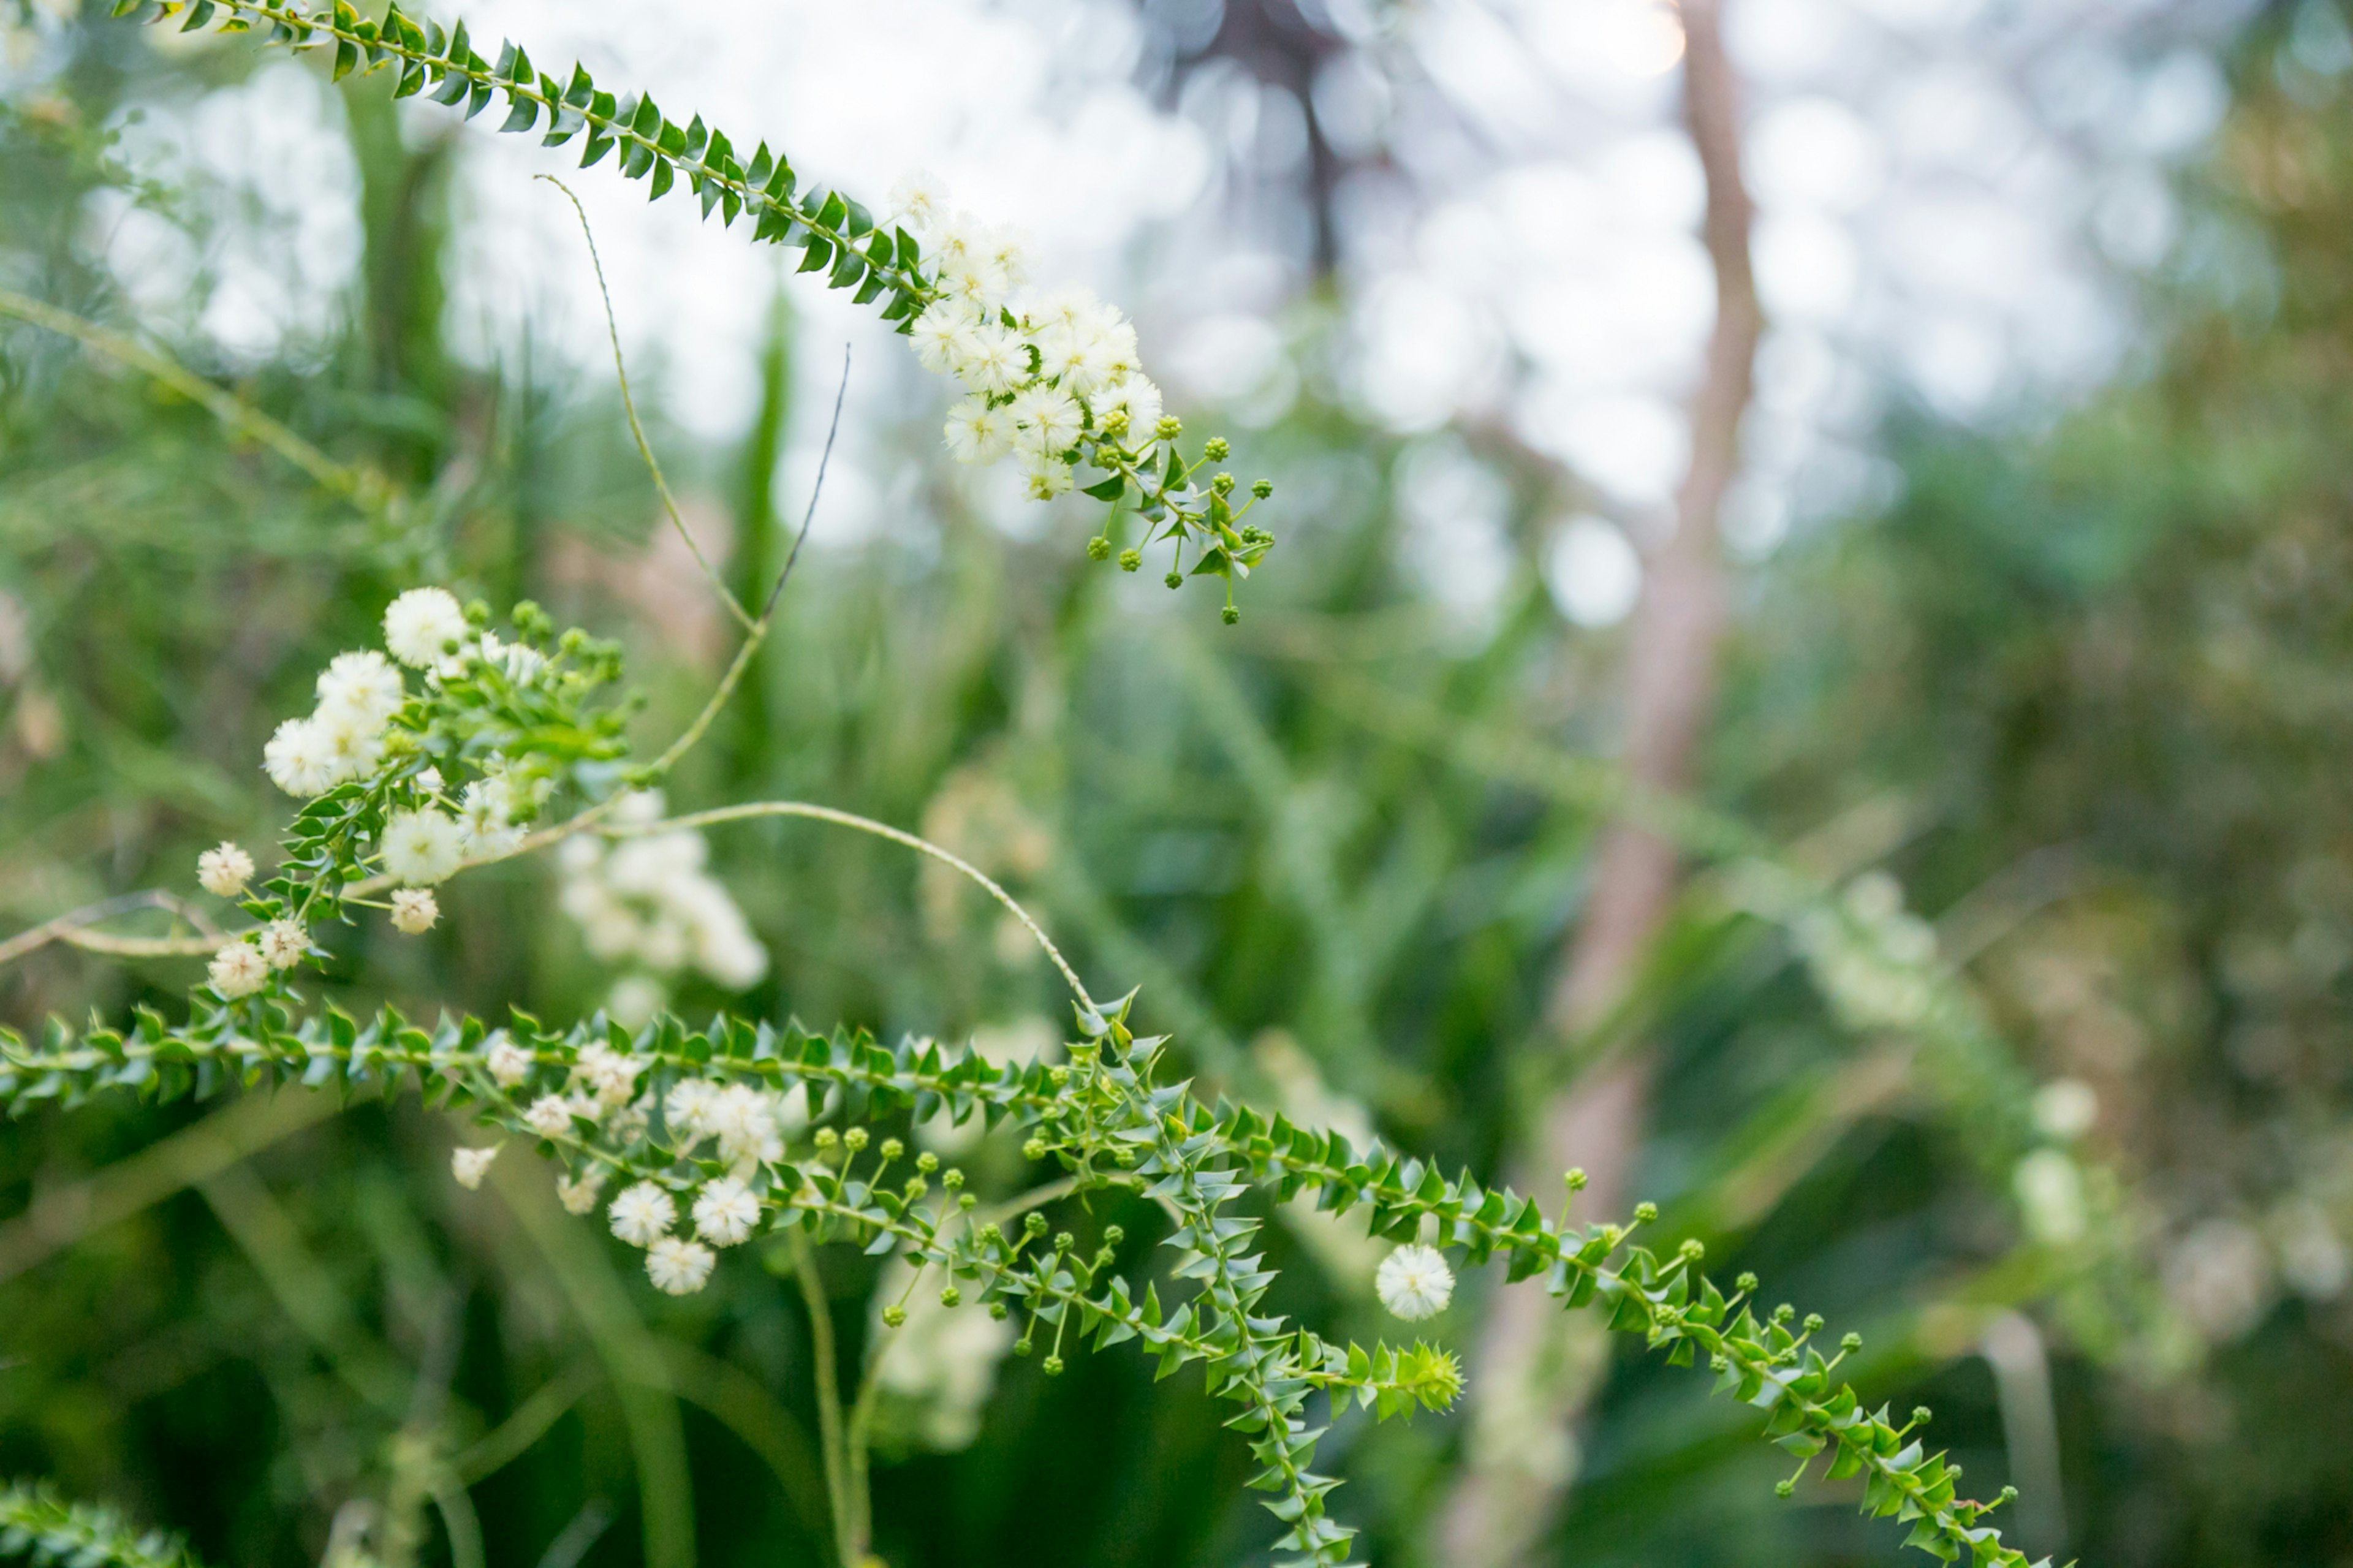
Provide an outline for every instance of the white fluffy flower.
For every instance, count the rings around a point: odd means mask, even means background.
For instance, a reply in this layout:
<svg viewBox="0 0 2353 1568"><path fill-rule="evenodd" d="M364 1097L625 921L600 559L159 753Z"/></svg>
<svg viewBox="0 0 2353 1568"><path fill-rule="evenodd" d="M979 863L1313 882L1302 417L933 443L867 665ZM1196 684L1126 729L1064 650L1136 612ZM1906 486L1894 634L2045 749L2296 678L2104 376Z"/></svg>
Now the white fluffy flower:
<svg viewBox="0 0 2353 1568"><path fill-rule="evenodd" d="M396 881L409 884L433 884L446 879L459 869L462 858L462 831L459 823L443 812L428 808L393 814L383 834L382 849L385 870Z"/></svg>
<svg viewBox="0 0 2353 1568"><path fill-rule="evenodd" d="M1160 391L1150 380L1139 374L1132 374L1105 389L1096 405L1099 420L1115 412L1125 418L1123 444L1132 450L1142 451L1155 439L1155 427L1164 412Z"/></svg>
<svg viewBox="0 0 2353 1568"><path fill-rule="evenodd" d="M647 975L631 974L617 980L607 998L606 1010L612 1018L628 1027L640 1027L650 1022L669 1001L668 993L661 984Z"/></svg>
<svg viewBox="0 0 2353 1568"><path fill-rule="evenodd" d="M920 237L940 220L945 210L949 194L944 182L927 170L916 169L904 174L889 191L889 213Z"/></svg>
<svg viewBox="0 0 2353 1568"><path fill-rule="evenodd" d="M784 1148L778 1119L782 1102L776 1094L733 1083L716 1091L703 1113L703 1123L718 1142L720 1158L733 1167L742 1168L756 1163L773 1163L783 1159Z"/></svg>
<svg viewBox="0 0 2353 1568"><path fill-rule="evenodd" d="M396 930L406 934L420 934L433 927L438 919L438 901L429 890L406 888L394 890L391 895L391 921Z"/></svg>
<svg viewBox="0 0 2353 1568"><path fill-rule="evenodd" d="M708 1184L696 1197L691 1211L696 1234L717 1247L732 1247L746 1240L758 1223L761 1211L757 1197L744 1183L733 1177L723 1177Z"/></svg>
<svg viewBox="0 0 2353 1568"><path fill-rule="evenodd" d="M1069 465L1054 458L1032 458L1024 471L1026 493L1034 500L1050 500L1071 489L1074 481Z"/></svg>
<svg viewBox="0 0 2353 1568"><path fill-rule="evenodd" d="M1007 264L1009 243L968 213L959 212L939 227L932 249L932 258L939 268L942 281L952 294L985 310L1000 302L1010 288L1011 279Z"/></svg>
<svg viewBox="0 0 2353 1568"><path fill-rule="evenodd" d="M718 1089L712 1083L698 1078L682 1079L670 1089L664 1101L665 1117L674 1144L683 1151L711 1133L706 1119Z"/></svg>
<svg viewBox="0 0 2353 1568"><path fill-rule="evenodd" d="M321 715L335 714L372 731L379 731L399 709L406 694L399 670L380 652L370 649L340 653L317 679L316 688Z"/></svg>
<svg viewBox="0 0 2353 1568"><path fill-rule="evenodd" d="M1021 432L1019 445L1029 453L1043 456L1060 456L1076 443L1082 428L1082 412L1076 400L1067 392L1042 384L1029 387L1016 395L1008 411Z"/></svg>
<svg viewBox="0 0 2353 1568"><path fill-rule="evenodd" d="M699 1243L670 1237L655 1238L649 1249L646 1267L649 1278L658 1289L677 1297L699 1292L706 1284L716 1260L713 1251Z"/></svg>
<svg viewBox="0 0 2353 1568"><path fill-rule="evenodd" d="M970 331L964 342L965 353L955 365L956 374L973 391L1003 395L1030 379L1031 364L1028 343L1020 336L999 324L983 323Z"/></svg>
<svg viewBox="0 0 2353 1568"><path fill-rule="evenodd" d="M248 995L261 989L269 977L269 967L259 950L249 942L240 941L217 950L208 967L208 981L214 990L225 998L233 999Z"/></svg>
<svg viewBox="0 0 2353 1568"><path fill-rule="evenodd" d="M461 1147L452 1150L451 1164L453 1177L461 1187L470 1191L479 1189L491 1164L502 1145L495 1144L480 1148Z"/></svg>
<svg viewBox="0 0 2353 1568"><path fill-rule="evenodd" d="M273 784L290 795L305 797L320 795L339 782L336 752L332 741L313 718L290 719L280 724L264 748L264 768Z"/></svg>
<svg viewBox="0 0 2353 1568"><path fill-rule="evenodd" d="M371 773L382 758L384 748L382 725L369 721L364 714L351 709L322 707L309 721L314 739L327 759L332 784L339 784Z"/></svg>
<svg viewBox="0 0 2353 1568"><path fill-rule="evenodd" d="M608 1216L612 1233L625 1243L640 1247L648 1247L670 1230L676 1218L676 1205L669 1194L650 1182L638 1182L619 1194L609 1206Z"/></svg>
<svg viewBox="0 0 2353 1568"><path fill-rule="evenodd" d="M459 814L460 843L467 858L477 860L498 858L512 853L522 843L523 832L510 822L511 792L504 781L477 781L467 784L462 795Z"/></svg>
<svg viewBox="0 0 2353 1568"><path fill-rule="evenodd" d="M562 1095L547 1094L537 1098L524 1112L523 1121L530 1129L543 1137L551 1139L568 1134L571 1130L574 1107Z"/></svg>
<svg viewBox="0 0 2353 1568"><path fill-rule="evenodd" d="M972 311L961 301L944 299L934 302L919 315L910 330L910 342L920 363L935 374L956 374L974 349L973 335L978 322Z"/></svg>
<svg viewBox="0 0 2353 1568"><path fill-rule="evenodd" d="M607 1176L606 1167L596 1166L589 1169L577 1178L558 1176L556 1189L560 1203L568 1214L582 1217L593 1212Z"/></svg>
<svg viewBox="0 0 2353 1568"><path fill-rule="evenodd" d="M1411 1322L1433 1317L1446 1309L1451 1300L1455 1279L1441 1254L1432 1247L1416 1243L1396 1248L1378 1267L1376 1279L1377 1293L1384 1308L1399 1318Z"/></svg>
<svg viewBox="0 0 2353 1568"><path fill-rule="evenodd" d="M485 1043L484 1066L494 1082L501 1089L511 1090L523 1084L529 1078L535 1065L533 1054L515 1043L504 1029L501 1029L490 1036Z"/></svg>
<svg viewBox="0 0 2353 1568"><path fill-rule="evenodd" d="M1014 433L1012 424L1002 409L991 406L986 397L967 396L951 409L943 432L950 454L959 462L983 464L993 462L1009 451Z"/></svg>
<svg viewBox="0 0 2353 1568"><path fill-rule="evenodd" d="M243 893L255 872L255 865L250 856L234 842L225 841L216 848L203 852L198 858L197 873L200 885L208 892L222 898L232 898Z"/></svg>
<svg viewBox="0 0 2353 1568"><path fill-rule="evenodd" d="M386 645L394 657L412 668L426 668L435 665L469 635L469 628L459 602L446 590L436 587L410 589L396 598L385 613L383 624Z"/></svg>
<svg viewBox="0 0 2353 1568"><path fill-rule="evenodd" d="M307 930L300 921L281 919L271 922L260 931L259 938L261 953L272 969L286 970L296 967L305 955L309 943Z"/></svg>
<svg viewBox="0 0 2353 1568"><path fill-rule="evenodd" d="M607 1111L625 1107L634 1098L636 1079L646 1069L647 1062L616 1052L602 1044L591 1044L581 1052L575 1072Z"/></svg>

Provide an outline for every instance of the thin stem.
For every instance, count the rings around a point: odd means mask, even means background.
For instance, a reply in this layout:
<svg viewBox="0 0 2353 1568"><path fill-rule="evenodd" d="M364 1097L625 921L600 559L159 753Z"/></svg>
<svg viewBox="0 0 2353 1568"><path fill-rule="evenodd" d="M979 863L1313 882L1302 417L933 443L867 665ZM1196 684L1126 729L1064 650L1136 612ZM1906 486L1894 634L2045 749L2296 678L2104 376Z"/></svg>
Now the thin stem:
<svg viewBox="0 0 2353 1568"><path fill-rule="evenodd" d="M718 808L640 826L608 826L602 830L609 837L634 837L767 816L790 816L827 822L878 837L930 856L970 879L1015 916L1046 953L1091 1018L1100 1018L1102 1013L1066 959L1031 915L1001 885L949 849L910 833L852 813L804 802L771 801Z"/></svg>
<svg viewBox="0 0 2353 1568"><path fill-rule="evenodd" d="M850 1499L831 1313L815 1257L803 1232L796 1225L787 1231L787 1247L809 1317L821 1447L840 1568L860 1568L864 1543Z"/></svg>
<svg viewBox="0 0 2353 1568"><path fill-rule="evenodd" d="M743 626L750 629L755 623L704 554L688 527L642 428L634 401L617 334L617 326L601 259L586 214L577 196L561 178L540 173L532 177L555 186L573 204L590 252L605 313L627 420L639 453L652 477L669 517L719 598Z"/></svg>

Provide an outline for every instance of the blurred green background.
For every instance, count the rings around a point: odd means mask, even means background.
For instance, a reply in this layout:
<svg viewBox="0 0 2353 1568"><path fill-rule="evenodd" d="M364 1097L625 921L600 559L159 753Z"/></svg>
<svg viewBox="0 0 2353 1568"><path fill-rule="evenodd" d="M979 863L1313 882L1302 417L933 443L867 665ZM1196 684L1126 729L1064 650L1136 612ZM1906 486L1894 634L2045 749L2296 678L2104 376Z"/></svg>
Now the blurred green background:
<svg viewBox="0 0 2353 1568"><path fill-rule="evenodd" d="M1722 689L1700 746L1683 893L1626 1008L1571 1049L1543 1021L1613 809L1627 623L1563 609L1557 520L1598 504L1575 468L1474 410L1417 429L1314 372L1274 405L1244 385L1228 399L1241 462L1275 479L1276 551L1226 629L1205 600L1086 566L1082 505L1006 521L934 451L934 401L863 345L856 465L902 524L818 540L747 689L672 784L677 804L791 795L921 828L1008 881L1106 991L1134 985L1207 1087L1359 1127L1500 1180L1535 1097L1632 1040L1660 1064L1631 1183L1724 1265L1868 1335L1867 1395L1928 1405L1979 1496L2017 1480L2023 1545L2105 1564L2353 1564L2353 47L2333 2L2226 9L2199 35L2226 93L2216 125L2163 173L2177 238L2104 283L2132 327L2099 375L1963 409L1897 387L1871 405L1872 481L1735 559ZM196 163L142 163L132 114L238 90L265 60L237 42L172 47L101 13L11 0L0 126L0 286L137 334L412 498L398 527L336 498L152 380L23 321L0 321L0 923L8 932L120 890L191 888L195 851L225 837L267 846L284 810L257 772L261 740L402 586L435 580L625 638L656 745L693 712L729 649L628 447L608 369L488 331L450 302L477 208L455 197L472 139L394 110L381 77L319 89L338 153L258 137L257 167L314 155L357 182L355 251L318 316L253 348L198 309L243 246L291 276L282 213ZM365 1502L466 1481L493 1564L824 1563L805 1321L792 1286L744 1258L688 1302L656 1299L618 1248L522 1189L462 1194L444 1175L454 1125L416 1106L281 1104L39 1111L0 1134L0 1466L182 1530L216 1563L318 1563ZM1006 1363L974 1435L910 1399L887 1411L876 1544L892 1564L1209 1564L1250 1561L1276 1530L1239 1486L1247 1455L1193 1386L1113 1352L1053 1382ZM1060 1028L1056 983L985 903L890 847L774 822L716 830L712 860L773 960L749 994L678 980L670 1003L1033 1049ZM1617 1346L1581 1422L1540 1563L1734 1564L1883 1561L1896 1544L1830 1485L1774 1500L1784 1462L1694 1379ZM813 293L763 276L727 307L750 377L733 431L658 413L654 440L736 581L765 581L797 522L839 351ZM614 988L555 906L553 868L524 860L463 879L422 941L365 927L336 936L338 1003L584 1016ZM1365 279L1334 236L1363 167L1416 167L1407 144L1370 153L1320 125L1293 181L1240 186L1298 235L1299 284L1269 318L1295 365L1344 361ZM1472 1426L1461 1415L1335 1433L1343 1509L1379 1563L1424 1563ZM1172 101L1219 68L1280 80L1360 40L1349 7L1233 5L1135 12ZM112 962L52 946L0 970L0 1021L182 1005L194 961ZM1280 1309L1336 1333L1381 1333L1363 1238L1303 1219L1273 1228ZM1428 564L1433 464L1498 523L1486 597L1467 616ZM133 288L96 228L137 215L182 237L176 262ZM828 1276L854 1359L873 1272L839 1258ZM1467 1348L1496 1282L1472 1276L1436 1330ZM2037 1150L2089 1176L2088 1196L2035 1185ZM1171 399L1196 433L1227 426L1179 382ZM1018 1151L984 1149L976 1168L1018 1181Z"/></svg>

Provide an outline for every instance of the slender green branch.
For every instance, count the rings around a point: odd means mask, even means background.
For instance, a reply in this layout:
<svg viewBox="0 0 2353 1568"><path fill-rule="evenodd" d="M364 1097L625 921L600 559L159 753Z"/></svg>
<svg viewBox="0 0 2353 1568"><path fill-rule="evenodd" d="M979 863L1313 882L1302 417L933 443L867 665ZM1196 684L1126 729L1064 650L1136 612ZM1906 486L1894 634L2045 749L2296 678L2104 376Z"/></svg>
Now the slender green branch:
<svg viewBox="0 0 2353 1568"><path fill-rule="evenodd" d="M815 1256L805 1235L796 1228L786 1235L787 1250L808 1318L820 1441L838 1559L842 1568L860 1568L864 1545L851 1494L831 1310Z"/></svg>

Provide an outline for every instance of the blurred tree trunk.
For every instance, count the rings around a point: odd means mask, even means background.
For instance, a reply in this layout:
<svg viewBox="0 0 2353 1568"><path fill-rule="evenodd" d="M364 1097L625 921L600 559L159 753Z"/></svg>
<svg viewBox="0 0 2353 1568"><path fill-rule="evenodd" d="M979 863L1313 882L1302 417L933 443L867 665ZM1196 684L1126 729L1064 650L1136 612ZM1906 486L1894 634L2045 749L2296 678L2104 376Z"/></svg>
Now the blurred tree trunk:
<svg viewBox="0 0 2353 1568"><path fill-rule="evenodd" d="M1625 769L1639 789L1675 794L1689 786L1691 755L1711 710L1725 601L1717 528L1722 500L1737 467L1739 426L1750 398L1761 317L1749 259L1750 207L1740 168L1738 84L1721 41L1719 0L1685 0L1685 120L1706 176L1704 235L1717 280L1717 309L1702 383L1692 406L1692 461L1677 497L1674 535L1651 558L1629 642ZM1452 1568L1500 1568L1522 1561L1548 1525L1576 1469L1575 1420L1607 1364L1597 1326L1566 1315L1541 1291L1499 1291L1472 1363L1477 1391L1465 1465L1439 1518L1431 1558ZM1620 822L1604 833L1589 902L1564 959L1551 996L1548 1024L1556 1039L1572 1039L1608 1012L1631 981L1670 910L1679 870L1675 846L1650 832ZM1535 1110L1514 1185L1556 1202L1563 1171L1580 1164L1590 1178L1580 1213L1621 1221L1630 1205L1629 1176L1643 1139L1653 1068L1653 1053L1640 1044L1581 1076Z"/></svg>

